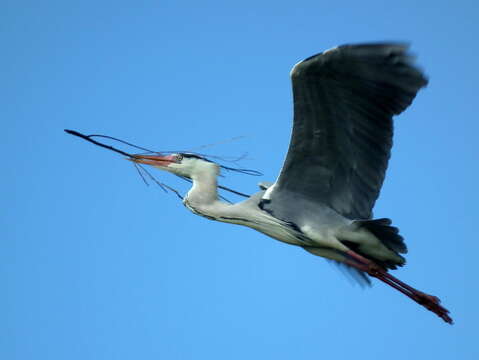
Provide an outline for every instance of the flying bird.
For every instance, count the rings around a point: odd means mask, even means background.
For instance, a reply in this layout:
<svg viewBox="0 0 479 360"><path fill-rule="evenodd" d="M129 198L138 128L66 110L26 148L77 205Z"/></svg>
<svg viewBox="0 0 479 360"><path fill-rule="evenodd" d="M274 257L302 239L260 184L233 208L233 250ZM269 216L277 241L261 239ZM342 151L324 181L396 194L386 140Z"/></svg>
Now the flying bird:
<svg viewBox="0 0 479 360"><path fill-rule="evenodd" d="M194 213L212 220L247 226L282 242L301 247L312 254L326 258L345 266L368 284L371 276L387 284L436 314L446 322L453 324L448 310L441 306L438 298L418 290L392 276L389 271L405 264L406 243L389 218L373 218L372 210L381 188L389 161L393 135L393 116L401 113L411 104L417 93L428 81L409 53L407 45L395 43L382 43L339 46L307 58L294 66L290 74L293 88L294 118L290 145L282 168L275 183L260 182L260 191L241 202L232 204L222 201L218 194L219 163L193 153L178 153L147 155L128 155L128 159L138 164L145 164L191 180L193 185L183 200L184 205Z"/></svg>

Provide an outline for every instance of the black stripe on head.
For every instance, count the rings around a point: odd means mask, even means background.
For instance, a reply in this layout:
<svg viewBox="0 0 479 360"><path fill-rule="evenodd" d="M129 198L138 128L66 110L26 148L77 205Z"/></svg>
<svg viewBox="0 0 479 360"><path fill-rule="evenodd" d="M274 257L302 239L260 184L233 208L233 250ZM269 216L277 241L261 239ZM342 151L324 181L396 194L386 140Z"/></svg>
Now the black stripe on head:
<svg viewBox="0 0 479 360"><path fill-rule="evenodd" d="M191 153L181 153L179 154L183 156L183 158L191 158L200 159L208 162L212 162L212 161L208 159L197 154Z"/></svg>

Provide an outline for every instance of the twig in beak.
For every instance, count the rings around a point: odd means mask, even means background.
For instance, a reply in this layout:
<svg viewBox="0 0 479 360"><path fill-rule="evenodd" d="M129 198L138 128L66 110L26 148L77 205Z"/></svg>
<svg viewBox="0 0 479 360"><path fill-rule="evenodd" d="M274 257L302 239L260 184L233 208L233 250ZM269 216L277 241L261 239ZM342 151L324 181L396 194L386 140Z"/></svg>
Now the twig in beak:
<svg viewBox="0 0 479 360"><path fill-rule="evenodd" d="M65 129L64 131L72 135L77 136L96 145L110 150L131 158L135 158L135 156L133 155L120 150L108 145L106 145L92 139L91 137L94 136L99 136L97 135L85 135L73 130L71 130Z"/></svg>

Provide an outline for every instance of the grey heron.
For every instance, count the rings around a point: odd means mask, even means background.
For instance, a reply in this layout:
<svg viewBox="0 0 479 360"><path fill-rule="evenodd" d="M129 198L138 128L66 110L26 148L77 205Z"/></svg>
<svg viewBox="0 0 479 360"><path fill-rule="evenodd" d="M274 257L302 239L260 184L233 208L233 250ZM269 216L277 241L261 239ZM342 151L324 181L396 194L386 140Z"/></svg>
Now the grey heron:
<svg viewBox="0 0 479 360"><path fill-rule="evenodd" d="M135 163L148 165L191 180L193 185L183 200L184 205L194 213L212 220L247 226L280 241L300 247L313 254L338 262L357 274L365 283L374 277L399 291L436 314L448 323L453 323L448 310L441 306L438 298L420 291L392 276L389 272L405 264L406 243L389 218L373 219L372 210L381 188L390 156L393 133L393 116L401 113L411 104L418 91L428 83L427 79L414 63L406 45L397 43L378 43L374 44L343 45L312 56L296 64L291 71L294 106L294 120L289 148L282 168L275 183L260 183L260 191L241 202L230 204L219 199L217 178L221 170L217 163L196 154L178 153L151 155L134 155L128 158Z"/></svg>

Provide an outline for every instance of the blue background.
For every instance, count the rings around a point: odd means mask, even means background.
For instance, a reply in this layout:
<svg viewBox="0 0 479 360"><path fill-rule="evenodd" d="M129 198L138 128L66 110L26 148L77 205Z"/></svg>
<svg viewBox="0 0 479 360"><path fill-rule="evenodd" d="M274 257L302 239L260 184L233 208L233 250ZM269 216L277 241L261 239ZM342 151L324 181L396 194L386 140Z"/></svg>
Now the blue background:
<svg viewBox="0 0 479 360"><path fill-rule="evenodd" d="M478 6L476 1L300 1L3 1L0 7L2 152L0 273L3 292L0 298L0 359L364 359L477 359L477 202ZM412 107L397 119L395 145L389 171L374 215L392 218L409 244L408 265L394 274L418 288L439 296L457 323L452 327L399 293L376 281L371 290L352 285L335 266L302 250L277 242L247 228L208 221L189 213L173 194L165 194L157 186L145 186L132 165L117 155L63 133L64 128L111 135L157 150L190 149L221 156L249 155L239 165L264 172L263 180L275 180L289 142L292 110L289 70L297 61L338 44L382 40L408 40L430 79L429 87L420 93ZM222 182L248 194L255 192L258 178L228 173ZM189 185L172 176L155 171L156 177L185 193Z"/></svg>

